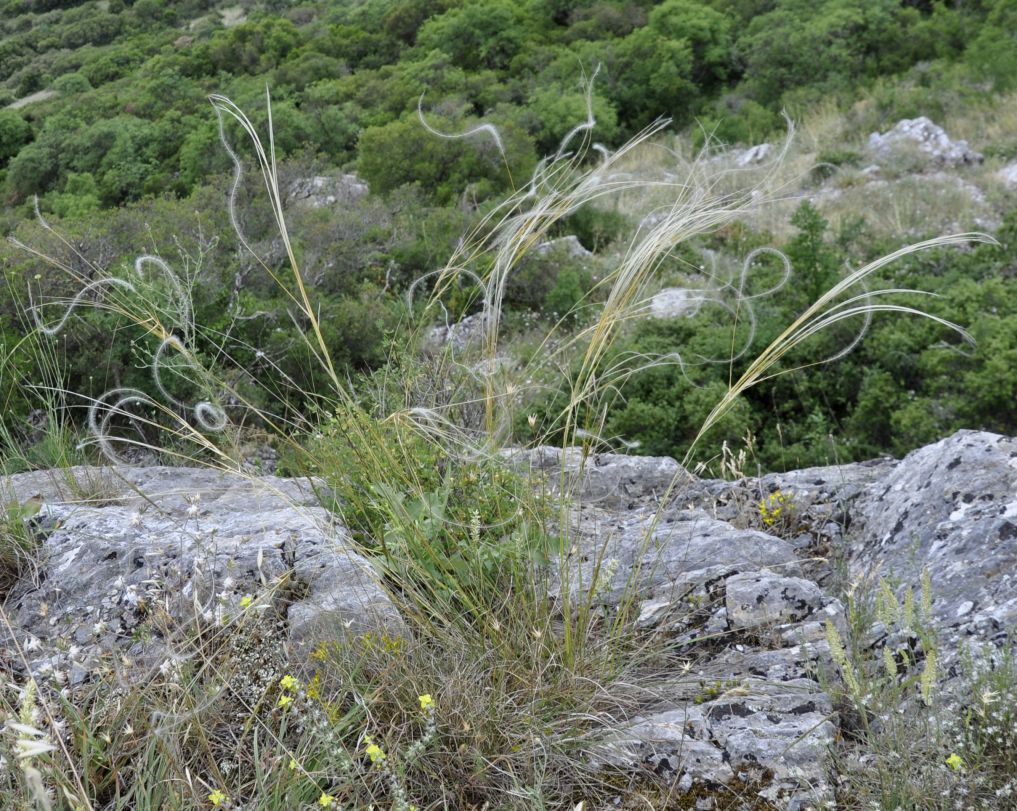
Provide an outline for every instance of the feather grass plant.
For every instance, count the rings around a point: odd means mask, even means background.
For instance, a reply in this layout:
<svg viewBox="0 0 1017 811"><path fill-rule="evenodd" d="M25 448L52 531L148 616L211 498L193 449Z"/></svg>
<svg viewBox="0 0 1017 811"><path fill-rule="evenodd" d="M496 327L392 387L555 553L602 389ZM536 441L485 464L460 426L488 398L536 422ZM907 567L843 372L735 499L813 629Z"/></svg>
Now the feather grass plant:
<svg viewBox="0 0 1017 811"><path fill-rule="evenodd" d="M48 780L74 790L83 808L102 801L110 808L173 808L250 803L270 810L305 806L336 795L405 808L418 793L433 808L471 805L522 809L607 801L616 787L589 764L587 754L598 732L637 712L642 667L667 659L663 640L631 622L645 572L633 570L615 615L607 616L597 600L613 564L600 553L586 582L570 562L575 482L562 464L553 500L507 466L502 455L516 412L549 373L564 381L566 403L549 428L564 449L596 436L622 381L646 366L684 362L681 354L609 360L612 348L629 324L646 314L654 277L681 244L730 222L773 196L781 150L769 171L740 186L734 173L720 173L705 154L683 166L683 178L649 180L626 171L626 161L638 151L652 148L668 122L660 121L614 152L594 144L592 111L537 168L525 186L487 214L441 269L427 275L430 292L414 313L422 326L442 310L442 295L465 279L479 287L483 342L480 361L445 350L443 378L418 387L403 379L382 384L405 395L397 404L386 393L367 404L337 372L287 229L269 108L267 145L242 110L224 96L212 96L223 142L236 166L227 205L241 245L253 255L235 210L244 167L226 135L225 121L236 122L249 139L290 270L287 277L262 264L307 326L306 347L333 387L311 416L255 407L194 353L187 294L164 259L140 256L127 278L94 271L55 322L39 322L43 335L60 331L76 306L99 306L118 313L158 343L151 360L155 394L115 388L89 403L87 426L99 451L115 464L125 461L117 446L160 451L150 432L167 430L177 460L244 472L212 436L233 429L229 408L246 410L288 445L292 469L315 478L322 499L354 532L414 633L404 644L338 640L312 664L327 728L322 734L296 729L263 712L266 696L284 710L295 698L266 685L238 702L249 721L238 725L217 714L224 688L252 668L225 640L226 633L177 638L174 665L118 693L119 706L92 696L92 717L70 704L60 714L72 720L81 751L63 753L74 781L62 780L54 763ZM622 257L593 290L598 307L589 322L573 332L562 318L520 371L499 368L507 284L528 253L547 240L554 226L582 207L648 187L671 200L637 231ZM752 386L784 370L778 366L811 337L850 318L864 326L874 313L926 315L883 299L899 290L866 291L863 283L879 268L914 251L986 238L962 234L911 246L858 270L813 303L732 385L701 428L696 441ZM438 710L433 753L399 773L391 770L399 751L418 753L407 705L433 691ZM747 259L739 283L705 288L702 294L751 324L752 298L746 290ZM162 382L170 356L178 359L204 396L190 405L173 396ZM358 751L376 764L391 755L388 769L345 769L350 785L333 774ZM121 728L100 757L92 724ZM152 268L165 279L157 297L139 296ZM114 435L119 423L142 428L139 440ZM465 425L457 416L469 408L482 412L478 425ZM487 126L463 134L433 133L437 137L491 137ZM412 357L386 372L395 376L415 367ZM163 788L169 780L184 800L174 799ZM59 703L51 693L37 700Z"/></svg>

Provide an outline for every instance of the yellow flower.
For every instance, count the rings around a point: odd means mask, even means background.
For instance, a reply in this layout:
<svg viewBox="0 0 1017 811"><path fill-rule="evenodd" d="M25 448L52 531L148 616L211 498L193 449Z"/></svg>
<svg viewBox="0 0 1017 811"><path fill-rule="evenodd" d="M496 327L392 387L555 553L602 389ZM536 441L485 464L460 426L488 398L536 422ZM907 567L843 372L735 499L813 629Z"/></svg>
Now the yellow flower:
<svg viewBox="0 0 1017 811"><path fill-rule="evenodd" d="M376 764L385 759L386 756L383 750L376 743L371 743L366 747L365 752L371 761L371 762Z"/></svg>
<svg viewBox="0 0 1017 811"><path fill-rule="evenodd" d="M253 602L253 597L249 594L241 598L239 603L241 608L247 608L251 606Z"/></svg>
<svg viewBox="0 0 1017 811"><path fill-rule="evenodd" d="M418 697L420 704L421 709L426 711L434 707L434 702L430 694L423 694Z"/></svg>
<svg viewBox="0 0 1017 811"><path fill-rule="evenodd" d="M958 754L952 753L946 760L946 764L952 769L956 771L960 770L964 768L964 761Z"/></svg>
<svg viewBox="0 0 1017 811"><path fill-rule="evenodd" d="M289 769L292 770L296 770L298 765L296 760L292 757L289 762Z"/></svg>
<svg viewBox="0 0 1017 811"><path fill-rule="evenodd" d="M292 702L292 696L284 695L279 697L278 706L284 708Z"/></svg>
<svg viewBox="0 0 1017 811"><path fill-rule="evenodd" d="M208 799L212 804L213 806L218 807L228 800L228 796L222 791L217 789L208 795Z"/></svg>
<svg viewBox="0 0 1017 811"><path fill-rule="evenodd" d="M332 796L328 794L323 792L318 801L319 806L327 808L331 807L335 804L335 800Z"/></svg>
<svg viewBox="0 0 1017 811"><path fill-rule="evenodd" d="M299 687L299 682L295 678L288 674L283 676L280 682L280 687L285 690L294 691Z"/></svg>

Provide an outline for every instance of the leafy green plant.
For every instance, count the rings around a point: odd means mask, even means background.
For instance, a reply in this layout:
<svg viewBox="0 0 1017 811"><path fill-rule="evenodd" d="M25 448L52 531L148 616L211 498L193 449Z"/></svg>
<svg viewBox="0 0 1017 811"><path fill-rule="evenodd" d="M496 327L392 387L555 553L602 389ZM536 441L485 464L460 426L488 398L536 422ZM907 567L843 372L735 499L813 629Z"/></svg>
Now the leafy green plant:
<svg viewBox="0 0 1017 811"><path fill-rule="evenodd" d="M31 526L31 520L38 514L42 503L41 498L35 497L23 503L12 502L5 504L0 501L0 594L5 594L24 572L30 568L39 547L39 541Z"/></svg>
<svg viewBox="0 0 1017 811"><path fill-rule="evenodd" d="M378 423L364 412L349 406L340 410L319 429L320 436L309 443L306 459L307 472L323 478L327 492L335 498L335 507L363 550L377 561L395 588L416 591L432 600L436 616L454 617L463 611L484 621L501 601L505 589L532 566L546 561L553 545L547 527L549 516L529 502L527 482L498 459L460 457L453 447L443 446L412 423L398 418Z"/></svg>

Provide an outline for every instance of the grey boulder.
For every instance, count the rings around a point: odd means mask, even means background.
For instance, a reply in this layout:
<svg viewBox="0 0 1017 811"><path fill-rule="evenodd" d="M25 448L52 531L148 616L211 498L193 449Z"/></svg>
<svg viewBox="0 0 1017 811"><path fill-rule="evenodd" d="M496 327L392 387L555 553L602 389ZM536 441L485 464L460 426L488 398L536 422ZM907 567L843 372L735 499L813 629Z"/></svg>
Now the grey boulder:
<svg viewBox="0 0 1017 811"><path fill-rule="evenodd" d="M932 588L933 616L942 626L963 635L1005 634L1017 621L1017 447L1016 439L985 432L963 431L911 453L861 497L855 506L848 558L851 573L857 578L895 577L903 588L920 589L922 572L927 569Z"/></svg>
<svg viewBox="0 0 1017 811"><path fill-rule="evenodd" d="M0 478L2 500L22 502L37 495L44 504L35 521L42 543L35 577L23 577L5 598L18 643L31 664L74 646L84 661L116 655L152 665L167 651L172 637L191 633L196 624L216 627L245 612L281 618L292 646L312 646L348 631L356 633L379 628L396 635L403 632L402 621L367 560L353 549L346 533L316 502L307 483L268 476L253 478L202 469L162 467L118 469L73 468L64 476L47 471Z"/></svg>
<svg viewBox="0 0 1017 811"><path fill-rule="evenodd" d="M873 156L884 161L892 160L899 156L902 150L915 150L930 162L940 166L954 167L961 165L982 163L983 156L971 149L965 140L951 140L945 131L925 116L912 119L905 119L900 121L890 130L885 133L871 133L868 142L868 149Z"/></svg>

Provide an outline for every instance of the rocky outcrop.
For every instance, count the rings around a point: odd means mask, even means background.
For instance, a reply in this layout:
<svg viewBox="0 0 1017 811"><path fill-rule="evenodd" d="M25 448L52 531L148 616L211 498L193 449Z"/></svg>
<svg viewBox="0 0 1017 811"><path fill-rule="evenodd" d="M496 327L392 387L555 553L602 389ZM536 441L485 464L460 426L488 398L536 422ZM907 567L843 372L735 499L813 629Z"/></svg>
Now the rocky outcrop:
<svg viewBox="0 0 1017 811"><path fill-rule="evenodd" d="M581 259L592 257L593 253L584 247L576 235L568 235L541 243L534 248L534 252L541 256L558 253L570 258Z"/></svg>
<svg viewBox="0 0 1017 811"><path fill-rule="evenodd" d="M287 193L287 200L293 204L314 208L334 207L354 202L369 194L369 186L355 174L339 173L330 175L314 176L299 179L292 184Z"/></svg>
<svg viewBox="0 0 1017 811"><path fill-rule="evenodd" d="M904 588L920 589L922 573L927 572L932 585L933 613L941 628L951 630L954 643L964 637L1003 637L1017 622L1017 439L981 432L963 431L910 454L863 493L851 513L857 524L849 535L848 560L852 574L858 579L890 574Z"/></svg>
<svg viewBox="0 0 1017 811"><path fill-rule="evenodd" d="M693 317L697 315L704 301L703 292L683 288L672 287L662 289L650 298L648 306L650 316L657 318Z"/></svg>
<svg viewBox="0 0 1017 811"><path fill-rule="evenodd" d="M1017 621L1014 564L1017 560L1017 440L983 432L963 431L907 456L726 481L697 479L672 459L543 447L504 453L507 462L568 503L560 527L568 544L549 568L550 599L564 613L582 601L601 616L625 618L639 634L654 629L668 638L668 663L629 715L621 714L587 747L594 767L655 774L686 807L716 808L718 796L739 796L745 809L818 809L835 796L827 752L839 739L839 706L829 689L839 676L830 628L847 637L843 582L831 561L840 560L852 587L884 581L900 600L931 582L930 621L939 635L942 684L956 677L950 666L967 641L997 649ZM32 520L43 545L36 565L5 598L15 635L7 649L23 651L32 672L60 669L75 683L88 679L96 661L112 655L164 667L173 635L250 610L278 617L292 652L345 632L380 628L393 635L407 632L398 612L340 526L318 505L308 484L274 477L247 478L184 468L120 468L102 472L74 468L68 477L41 472L0 480L0 503L39 497L43 506ZM917 644L906 628L872 627L868 644L879 647ZM7 666L19 670L18 656L7 655Z"/></svg>
<svg viewBox="0 0 1017 811"><path fill-rule="evenodd" d="M299 648L335 636L337 627L361 631L381 626L392 633L401 633L402 622L391 601L378 584L367 561L353 550L345 533L316 502L308 485L270 476L253 479L202 469L161 467L72 470L62 474L46 472L15 475L0 483L3 503L37 497L44 505L33 520L42 542L34 576L24 578L6 597L6 608L31 668L52 667L73 648L76 656L63 664L84 674L88 664L114 655L157 666L175 635L191 633L197 623L214 627L244 611L266 612L284 619L291 644Z"/></svg>
<svg viewBox="0 0 1017 811"><path fill-rule="evenodd" d="M745 808L777 808L799 811L818 807L822 797L829 792L824 765L827 750L836 736L835 714L829 699L809 680L776 684L756 680L737 684L710 701L698 701L696 694L674 699L678 707L635 719L631 725L606 738L593 756L599 764L616 767L630 766L636 757L644 767L674 782L673 796L689 798L692 808L712 809L720 806L707 789L712 787L719 797L742 796ZM791 786L804 787L796 792Z"/></svg>
<svg viewBox="0 0 1017 811"><path fill-rule="evenodd" d="M643 457L609 453L588 453L582 448L565 449L549 446L543 446L530 450L510 450L504 454L512 465L524 473L539 475L559 495L564 491L570 499L577 498L585 504L595 504L607 508L627 508L646 502L656 505L668 493L676 479L680 482L691 478L674 459L667 457Z"/></svg>
<svg viewBox="0 0 1017 811"><path fill-rule="evenodd" d="M885 133L871 133L868 142L868 148L873 157L881 162L898 160L904 151L910 150L915 152L930 163L942 167L955 167L961 165L982 163L983 156L970 148L965 140L951 140L945 131L925 116L912 119L901 120L890 130Z"/></svg>
<svg viewBox="0 0 1017 811"><path fill-rule="evenodd" d="M819 808L833 794L825 754L837 733L838 717L822 684L837 676L826 632L829 623L846 639L846 615L838 595L845 586L894 584L902 606L909 588L918 603L924 573L932 585L932 620L939 637L940 682L949 687L963 643L999 648L1017 620L1013 566L1017 559L1017 440L981 432L964 431L897 461L885 459L728 481L697 479L671 460L543 449L528 452L529 463L574 500L569 554L557 594L589 595L613 611L630 600L635 623L665 629L691 664L704 648L710 655L660 687L656 709L628 720L604 739L595 759L605 766L651 770L672 780L677 792L696 803L710 786L727 786L761 804L744 807L791 809ZM908 646L914 658L926 655L912 632L875 625L867 638L875 657L883 646ZM780 493L786 518L767 527L758 506ZM846 562L850 583L836 582L832 558ZM658 510L663 493L671 505Z"/></svg>
<svg viewBox="0 0 1017 811"><path fill-rule="evenodd" d="M1010 189L1017 189L1017 163L1011 163L998 171L996 176L1004 186Z"/></svg>
<svg viewBox="0 0 1017 811"><path fill-rule="evenodd" d="M734 153L734 161L736 166L743 168L762 164L774 154L774 146L769 143L762 143L750 147L744 150L736 150Z"/></svg>
<svg viewBox="0 0 1017 811"><path fill-rule="evenodd" d="M827 621L845 632L844 607L805 575L793 543L740 521L753 511L760 487L777 486L772 480L733 483L700 480L686 472L673 459L585 453L580 449L540 448L510 456L518 467L542 473L553 492L567 492L573 505L568 536L571 548L563 564L552 568L551 593L570 600L591 599L611 612L628 605L637 626L658 628L673 638L676 652L689 657L689 670L661 681L654 708L621 724L595 747L594 762L603 767L648 770L673 782L675 795L708 802L711 789L748 796L747 808L817 808L819 802L833 795L824 755L837 730L831 700L818 683L819 673L830 671L830 651L825 632ZM843 466L843 470L812 470L799 479L802 501L826 520L838 498L851 499L874 474L865 466ZM719 520L718 510L725 511L731 520ZM671 506L659 509L664 498Z"/></svg>
<svg viewBox="0 0 1017 811"><path fill-rule="evenodd" d="M485 335L485 316L482 312L467 316L454 323L437 325L429 329L423 340L425 350L434 353L438 353L449 347L455 353L462 353L482 346Z"/></svg>

